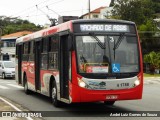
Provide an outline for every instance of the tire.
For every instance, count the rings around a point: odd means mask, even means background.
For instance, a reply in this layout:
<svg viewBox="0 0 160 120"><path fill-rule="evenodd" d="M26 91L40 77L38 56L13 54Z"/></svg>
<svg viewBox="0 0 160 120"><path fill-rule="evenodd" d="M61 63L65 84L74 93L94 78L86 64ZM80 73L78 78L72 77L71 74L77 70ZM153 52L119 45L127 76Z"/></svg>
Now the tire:
<svg viewBox="0 0 160 120"><path fill-rule="evenodd" d="M2 73L2 79L6 79L5 73Z"/></svg>
<svg viewBox="0 0 160 120"><path fill-rule="evenodd" d="M57 99L57 87L55 81L52 83L51 92L51 96L52 104L56 107L60 107L62 103L58 100Z"/></svg>
<svg viewBox="0 0 160 120"><path fill-rule="evenodd" d="M26 74L24 77L24 83L25 81L24 86L24 91L27 95L30 94L30 90L28 88L28 84Z"/></svg>
<svg viewBox="0 0 160 120"><path fill-rule="evenodd" d="M111 106L114 105L115 101L104 101L104 104L107 105Z"/></svg>

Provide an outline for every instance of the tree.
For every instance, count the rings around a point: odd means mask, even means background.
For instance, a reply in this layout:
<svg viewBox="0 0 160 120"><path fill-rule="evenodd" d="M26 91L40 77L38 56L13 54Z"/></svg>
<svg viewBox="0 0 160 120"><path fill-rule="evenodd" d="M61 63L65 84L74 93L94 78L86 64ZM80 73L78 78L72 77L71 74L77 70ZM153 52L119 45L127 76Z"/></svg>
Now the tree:
<svg viewBox="0 0 160 120"><path fill-rule="evenodd" d="M150 64L150 69L151 73L154 73L155 71L155 69L160 69L160 52L157 53L153 51L148 54L144 55L144 62L146 63L150 63L151 65Z"/></svg>
<svg viewBox="0 0 160 120"><path fill-rule="evenodd" d="M0 16L0 26L3 26L3 34L1 35L10 34L16 32L27 30L30 31L34 31L32 32L40 30L43 28L39 25L36 25L26 20L18 19L20 18L12 17Z"/></svg>
<svg viewBox="0 0 160 120"><path fill-rule="evenodd" d="M155 37L156 32L158 31L156 23L152 20L155 18L159 15L160 17L160 13L157 12L160 12L160 4L159 0L117 0L114 2L114 6L112 12L112 17L116 19L121 19L135 22L138 28L139 36L140 34L140 39L142 44L143 52L147 53L153 50L158 50L157 47L159 43Z"/></svg>
<svg viewBox="0 0 160 120"><path fill-rule="evenodd" d="M115 0L111 0L109 7L115 6L114 5Z"/></svg>
<svg viewBox="0 0 160 120"><path fill-rule="evenodd" d="M113 4L115 4L113 9L112 12L112 17L115 18L121 19L125 20L134 21L138 26L147 22L148 18L152 18L154 13L153 6L153 2L150 0L118 0Z"/></svg>

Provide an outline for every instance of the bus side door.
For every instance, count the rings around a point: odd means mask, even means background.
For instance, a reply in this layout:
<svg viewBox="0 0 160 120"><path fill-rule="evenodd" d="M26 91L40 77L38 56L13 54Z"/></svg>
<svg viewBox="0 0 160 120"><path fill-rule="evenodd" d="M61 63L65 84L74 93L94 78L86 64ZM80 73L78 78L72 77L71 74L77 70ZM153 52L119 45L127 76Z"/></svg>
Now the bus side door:
<svg viewBox="0 0 160 120"><path fill-rule="evenodd" d="M69 40L68 37L69 39L69 34L62 34L64 35L60 35L60 52L59 56L60 60L59 66L60 70L60 94L61 98L69 99L69 80L71 79L68 77L72 75L70 75L71 73L71 53L68 48L68 44Z"/></svg>

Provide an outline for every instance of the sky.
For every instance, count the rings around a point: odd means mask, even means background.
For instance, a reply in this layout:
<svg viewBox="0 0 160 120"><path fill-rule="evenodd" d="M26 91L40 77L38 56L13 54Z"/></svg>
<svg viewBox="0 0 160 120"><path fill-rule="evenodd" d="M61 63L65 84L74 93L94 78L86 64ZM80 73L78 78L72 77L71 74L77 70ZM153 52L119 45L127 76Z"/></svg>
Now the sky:
<svg viewBox="0 0 160 120"><path fill-rule="evenodd" d="M89 0L1 0L0 5L0 16L18 17L21 19L25 19L36 24L36 25L40 24L38 25L50 24L50 22L48 19L47 14L49 17L50 18L58 18L58 15L63 16L80 16L88 12L88 2ZM91 10L93 10L99 7L104 6L109 6L111 0L90 0L90 5ZM46 6L48 6L48 10L47 8Z"/></svg>

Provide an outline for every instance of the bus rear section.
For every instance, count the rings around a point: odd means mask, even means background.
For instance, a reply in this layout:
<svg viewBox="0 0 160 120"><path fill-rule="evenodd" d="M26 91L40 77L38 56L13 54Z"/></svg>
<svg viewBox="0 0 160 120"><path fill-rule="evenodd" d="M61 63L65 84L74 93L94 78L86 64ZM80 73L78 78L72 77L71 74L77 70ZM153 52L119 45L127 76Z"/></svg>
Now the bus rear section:
<svg viewBox="0 0 160 120"><path fill-rule="evenodd" d="M80 102L92 102L103 101L107 104L112 105L119 100L129 100L140 99L142 98L143 80L143 75L142 56L141 52L140 41L137 34L136 25L132 22L116 20L74 20L43 30L21 38L18 38L16 47L17 59L17 70L16 79L19 84L23 85L26 91L31 90L45 95L51 97L52 101L55 106L61 105L61 102L69 103Z"/></svg>

